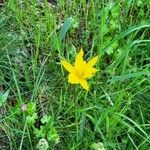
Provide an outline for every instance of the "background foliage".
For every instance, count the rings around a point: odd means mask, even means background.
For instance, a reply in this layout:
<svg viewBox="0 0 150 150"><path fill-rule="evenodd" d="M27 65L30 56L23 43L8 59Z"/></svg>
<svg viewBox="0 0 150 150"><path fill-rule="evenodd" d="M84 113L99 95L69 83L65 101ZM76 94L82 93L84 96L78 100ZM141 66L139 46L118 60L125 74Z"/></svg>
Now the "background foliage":
<svg viewBox="0 0 150 150"><path fill-rule="evenodd" d="M150 146L150 104L150 41L149 37L150 33L150 4L149 0L129 0L125 1L121 0L109 1L92 0L88 1L84 0L74 0L70 1L64 0L58 0L54 3L50 3L38 0L26 1L8 0L0 9L0 91L0 149L17 150L34 149L38 148L42 150L47 149L47 143L50 149L66 149L70 150L79 149L97 149L103 146L107 150L148 150ZM72 63L81 46L84 50L86 55L85 58L89 59L96 55L100 55L100 60L96 66L100 70L93 79L89 81L90 85L90 90L87 94L80 86L75 87L67 83L67 73L61 68L60 59L65 58ZM39 140L43 138L47 139L44 146L39 145ZM24 111L22 105L26 107Z"/></svg>

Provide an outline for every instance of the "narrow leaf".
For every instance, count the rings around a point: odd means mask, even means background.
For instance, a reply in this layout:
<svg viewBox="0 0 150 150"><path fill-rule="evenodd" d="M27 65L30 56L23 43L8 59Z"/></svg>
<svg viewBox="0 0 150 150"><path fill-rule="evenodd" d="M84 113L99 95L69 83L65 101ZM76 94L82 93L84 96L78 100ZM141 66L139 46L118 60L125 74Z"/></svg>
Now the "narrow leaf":
<svg viewBox="0 0 150 150"><path fill-rule="evenodd" d="M0 93L0 107L4 104L8 97L9 91L8 89L5 93Z"/></svg>
<svg viewBox="0 0 150 150"><path fill-rule="evenodd" d="M123 81L128 79L133 78L144 75L150 75L150 72L148 71L141 71L143 72L138 72L134 73L126 74L120 76L116 76L112 77L113 78L107 81L109 82L114 82L119 81Z"/></svg>

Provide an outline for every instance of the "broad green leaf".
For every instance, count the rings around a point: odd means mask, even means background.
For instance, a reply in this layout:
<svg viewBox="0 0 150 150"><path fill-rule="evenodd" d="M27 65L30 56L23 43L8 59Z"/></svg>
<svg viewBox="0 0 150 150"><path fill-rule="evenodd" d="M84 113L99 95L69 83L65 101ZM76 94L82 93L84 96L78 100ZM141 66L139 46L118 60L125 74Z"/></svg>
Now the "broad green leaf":
<svg viewBox="0 0 150 150"><path fill-rule="evenodd" d="M69 18L67 18L64 23L62 27L61 28L59 36L60 37L60 41L62 41L70 27L73 22L73 18L71 17Z"/></svg>

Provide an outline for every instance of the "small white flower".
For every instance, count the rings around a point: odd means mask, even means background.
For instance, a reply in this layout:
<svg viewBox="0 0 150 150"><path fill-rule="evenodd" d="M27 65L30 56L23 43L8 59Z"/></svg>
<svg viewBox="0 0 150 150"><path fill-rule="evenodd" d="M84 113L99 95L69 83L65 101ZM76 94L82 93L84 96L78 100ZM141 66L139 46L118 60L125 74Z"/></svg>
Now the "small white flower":
<svg viewBox="0 0 150 150"><path fill-rule="evenodd" d="M37 145L37 149L42 150L47 150L49 147L49 145L46 139L45 138L41 138L43 139L40 139Z"/></svg>

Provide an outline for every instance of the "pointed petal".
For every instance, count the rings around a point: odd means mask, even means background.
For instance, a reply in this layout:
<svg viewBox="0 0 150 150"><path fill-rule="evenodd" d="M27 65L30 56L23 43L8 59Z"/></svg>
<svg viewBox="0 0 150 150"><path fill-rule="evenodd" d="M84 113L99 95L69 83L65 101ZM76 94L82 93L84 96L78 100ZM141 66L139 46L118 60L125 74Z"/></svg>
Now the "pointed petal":
<svg viewBox="0 0 150 150"><path fill-rule="evenodd" d="M76 75L74 73L70 73L68 76L68 82L74 84L78 84L79 82L78 76L77 78Z"/></svg>
<svg viewBox="0 0 150 150"><path fill-rule="evenodd" d="M79 53L77 54L76 59L83 59L84 52L82 48L81 48Z"/></svg>
<svg viewBox="0 0 150 150"><path fill-rule="evenodd" d="M95 68L88 68L84 74L84 78L91 78L98 70Z"/></svg>
<svg viewBox="0 0 150 150"><path fill-rule="evenodd" d="M61 63L65 69L69 72L73 72L74 71L74 67L69 63L67 61L61 60Z"/></svg>
<svg viewBox="0 0 150 150"><path fill-rule="evenodd" d="M86 80L82 79L84 80L80 80L80 83L83 88L88 91L89 90L89 86Z"/></svg>
<svg viewBox="0 0 150 150"><path fill-rule="evenodd" d="M90 67L93 67L96 63L98 59L98 56L97 56L93 58L87 63Z"/></svg>
<svg viewBox="0 0 150 150"><path fill-rule="evenodd" d="M82 48L79 53L77 55L75 61L75 67L78 67L85 64L87 62L83 60L83 57L84 53Z"/></svg>

